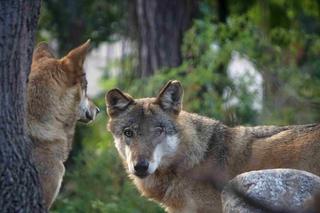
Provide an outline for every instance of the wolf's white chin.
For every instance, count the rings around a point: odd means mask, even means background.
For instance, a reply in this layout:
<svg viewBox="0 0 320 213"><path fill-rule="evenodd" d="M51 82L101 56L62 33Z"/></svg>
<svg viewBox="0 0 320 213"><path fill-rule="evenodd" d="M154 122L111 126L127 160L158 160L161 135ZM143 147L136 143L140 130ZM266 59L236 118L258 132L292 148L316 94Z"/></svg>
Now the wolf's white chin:
<svg viewBox="0 0 320 213"><path fill-rule="evenodd" d="M174 153L176 151L179 144L179 140L176 134L172 136L168 136L166 137L166 141L163 142L158 144L154 150L152 159L149 164L148 172L149 174L153 174L157 169L160 165L163 157Z"/></svg>

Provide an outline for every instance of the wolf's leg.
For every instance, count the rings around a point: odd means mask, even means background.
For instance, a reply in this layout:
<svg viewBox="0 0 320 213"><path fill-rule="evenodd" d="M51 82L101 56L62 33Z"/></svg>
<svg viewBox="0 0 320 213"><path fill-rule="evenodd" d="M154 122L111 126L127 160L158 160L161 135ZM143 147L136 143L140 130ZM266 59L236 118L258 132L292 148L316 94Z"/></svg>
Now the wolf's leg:
<svg viewBox="0 0 320 213"><path fill-rule="evenodd" d="M47 162L46 164L46 168L42 167L39 169L39 175L42 188L43 196L45 204L48 210L49 209L58 194L61 184L65 169L63 164L61 160L56 162Z"/></svg>

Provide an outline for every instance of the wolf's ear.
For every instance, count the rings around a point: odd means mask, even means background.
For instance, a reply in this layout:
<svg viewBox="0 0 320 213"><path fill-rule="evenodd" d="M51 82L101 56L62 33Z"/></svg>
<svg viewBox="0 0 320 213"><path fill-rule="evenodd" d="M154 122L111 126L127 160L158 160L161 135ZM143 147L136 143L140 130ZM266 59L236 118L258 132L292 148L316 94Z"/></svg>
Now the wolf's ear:
<svg viewBox="0 0 320 213"><path fill-rule="evenodd" d="M37 61L39 59L44 57L51 58L55 58L55 57L52 50L46 42L40 42L36 47L33 53L33 57L32 59L33 61Z"/></svg>
<svg viewBox="0 0 320 213"><path fill-rule="evenodd" d="M86 57L87 53L90 48L90 39L87 40L87 41L78 47L75 48L70 51L66 56L61 59L63 64L65 64L70 67L70 66L74 68L79 71L81 70L83 73L83 69L78 69L83 67L84 61Z"/></svg>
<svg viewBox="0 0 320 213"><path fill-rule="evenodd" d="M117 115L119 113L125 110L130 104L134 103L134 99L129 95L124 93L120 90L116 88L111 90L106 94L105 98L107 109L108 114L111 116Z"/></svg>
<svg viewBox="0 0 320 213"><path fill-rule="evenodd" d="M161 90L159 94L156 99L155 103L160 105L163 110L167 111L172 112L175 114L179 114L182 108L183 90L181 83L179 81L173 80L174 81L169 81Z"/></svg>

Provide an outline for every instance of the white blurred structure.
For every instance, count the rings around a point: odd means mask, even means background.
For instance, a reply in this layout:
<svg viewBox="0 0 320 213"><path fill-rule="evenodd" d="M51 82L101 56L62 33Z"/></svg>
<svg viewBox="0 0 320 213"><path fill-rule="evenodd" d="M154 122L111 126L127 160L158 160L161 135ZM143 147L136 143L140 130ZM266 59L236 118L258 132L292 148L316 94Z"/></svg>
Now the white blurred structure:
<svg viewBox="0 0 320 213"><path fill-rule="evenodd" d="M254 65L249 59L245 57L240 55L238 51L233 51L231 59L227 68L227 72L229 77L234 83L236 91L240 89L241 85L245 84L249 95L254 97L253 105L253 109L260 111L262 110L263 88L263 79L261 74L257 70ZM229 97L228 106L233 106L238 104L239 100L235 97ZM227 90L225 96L229 96L228 91Z"/></svg>
<svg viewBox="0 0 320 213"><path fill-rule="evenodd" d="M111 63L116 59L121 59L122 56L128 52L128 48L125 47L129 44L125 41L119 41L114 43L110 43L104 42L99 45L98 48L93 49L88 55L85 62L84 67L87 73L88 87L88 95L92 97L96 95L101 92L100 81L104 71L109 63ZM114 76L118 74L120 69L114 68L110 70L109 75Z"/></svg>

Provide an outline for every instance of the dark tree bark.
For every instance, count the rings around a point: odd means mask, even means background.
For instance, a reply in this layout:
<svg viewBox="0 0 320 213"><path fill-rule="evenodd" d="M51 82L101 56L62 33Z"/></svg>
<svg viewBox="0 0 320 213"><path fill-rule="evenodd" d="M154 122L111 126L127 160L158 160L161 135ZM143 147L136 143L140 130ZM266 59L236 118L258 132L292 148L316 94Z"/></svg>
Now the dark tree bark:
<svg viewBox="0 0 320 213"><path fill-rule="evenodd" d="M25 1L23 0L2 0L0 4L0 212L45 212L42 200L40 186L38 176L36 170L31 161L30 150L30 141L26 135L25 123L26 113L26 82L30 67L34 43L34 35L38 18L40 6L40 0Z"/></svg>
<svg viewBox="0 0 320 213"><path fill-rule="evenodd" d="M139 59L138 76L143 77L152 75L156 71L161 68L169 67L175 67L181 65L181 52L180 50L184 32L190 27L192 19L196 13L198 2L197 0L133 0L135 1L128 1L133 3L132 4L135 19L139 52Z"/></svg>

